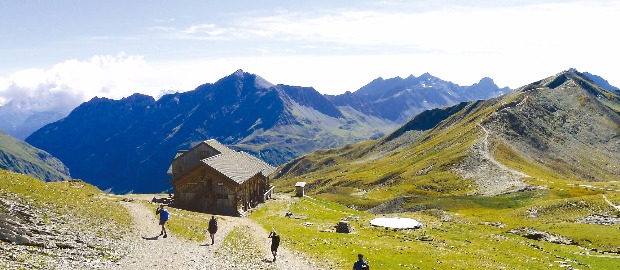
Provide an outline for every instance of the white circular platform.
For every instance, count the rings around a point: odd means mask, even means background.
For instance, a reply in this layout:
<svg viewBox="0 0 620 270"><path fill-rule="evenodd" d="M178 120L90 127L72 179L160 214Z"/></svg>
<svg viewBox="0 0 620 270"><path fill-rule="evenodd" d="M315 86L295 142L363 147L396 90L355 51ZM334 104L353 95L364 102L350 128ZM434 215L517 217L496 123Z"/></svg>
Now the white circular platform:
<svg viewBox="0 0 620 270"><path fill-rule="evenodd" d="M396 229L416 229L421 228L422 224L414 219L409 218L387 217L382 217L380 218L376 218L370 221L370 224L374 226L384 227Z"/></svg>

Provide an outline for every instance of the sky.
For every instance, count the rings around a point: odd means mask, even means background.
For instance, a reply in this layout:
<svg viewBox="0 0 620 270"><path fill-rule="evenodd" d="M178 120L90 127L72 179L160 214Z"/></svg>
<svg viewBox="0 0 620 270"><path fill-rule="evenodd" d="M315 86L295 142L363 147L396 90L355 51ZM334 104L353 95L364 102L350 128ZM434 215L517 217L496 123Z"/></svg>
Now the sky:
<svg viewBox="0 0 620 270"><path fill-rule="evenodd" d="M78 104L95 96L118 99L138 92L156 97L166 91L189 91L204 83L211 83L240 69L260 76L272 83L312 87L324 94L337 94L358 89L376 78L418 76L427 72L442 79L462 85L474 84L484 77L491 77L498 86L515 88L572 68L602 76L615 86L620 86L617 28L620 23L620 1L575 1L483 0L461 1L439 0L403 1L272 1L262 0L240 1L153 1L131 0L82 1L74 0L36 1L0 0L0 105L25 97L45 99L53 106L60 104Z"/></svg>

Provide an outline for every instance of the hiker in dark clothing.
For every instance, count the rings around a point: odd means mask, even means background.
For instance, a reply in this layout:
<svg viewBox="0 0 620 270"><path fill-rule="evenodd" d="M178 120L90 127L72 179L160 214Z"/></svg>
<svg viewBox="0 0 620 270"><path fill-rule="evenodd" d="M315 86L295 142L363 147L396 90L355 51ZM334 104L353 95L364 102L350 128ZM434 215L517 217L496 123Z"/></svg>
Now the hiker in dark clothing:
<svg viewBox="0 0 620 270"><path fill-rule="evenodd" d="M208 229L212 242L212 246L214 243L214 236L218 229L218 226L217 221L213 215L212 216L209 222Z"/></svg>
<svg viewBox="0 0 620 270"><path fill-rule="evenodd" d="M160 204L159 208L156 211L156 215L160 215L160 220L159 225L163 226L162 227L162 231L161 229L160 235L163 235L163 239L167 237L166 227L165 229L165 224L169 218L169 213L164 204Z"/></svg>
<svg viewBox="0 0 620 270"><path fill-rule="evenodd" d="M358 261L355 262L352 269L355 270L368 270L369 268L369 267L368 263L363 260L363 254L358 254Z"/></svg>
<svg viewBox="0 0 620 270"><path fill-rule="evenodd" d="M274 263L276 260L277 250L279 246L280 242L280 237L276 232L275 230L271 230L273 231L269 234L268 238L272 238L271 251L273 255L274 259L273 260Z"/></svg>

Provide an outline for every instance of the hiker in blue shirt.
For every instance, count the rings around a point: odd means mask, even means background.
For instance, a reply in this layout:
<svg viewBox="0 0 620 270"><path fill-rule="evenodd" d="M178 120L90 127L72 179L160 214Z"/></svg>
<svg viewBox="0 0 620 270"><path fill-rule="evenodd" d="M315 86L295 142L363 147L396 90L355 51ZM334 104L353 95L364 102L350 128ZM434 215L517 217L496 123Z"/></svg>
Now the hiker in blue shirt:
<svg viewBox="0 0 620 270"><path fill-rule="evenodd" d="M156 214L160 215L160 221L159 223L162 227L162 231L161 229L160 235L163 235L163 238L167 238L167 233L166 231L165 224L167 221L169 217L169 213L164 204L160 204L159 208L156 210Z"/></svg>
<svg viewBox="0 0 620 270"><path fill-rule="evenodd" d="M355 262L353 266L353 270L368 270L369 268L369 267L368 263L363 260L363 254L358 254L358 261Z"/></svg>

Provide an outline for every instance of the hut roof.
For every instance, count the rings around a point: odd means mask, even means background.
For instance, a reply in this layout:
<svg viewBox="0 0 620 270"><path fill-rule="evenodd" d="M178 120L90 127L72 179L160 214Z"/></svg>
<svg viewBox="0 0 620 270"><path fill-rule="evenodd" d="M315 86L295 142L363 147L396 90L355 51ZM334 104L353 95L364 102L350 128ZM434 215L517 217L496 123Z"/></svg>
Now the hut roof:
<svg viewBox="0 0 620 270"><path fill-rule="evenodd" d="M219 154L202 160L205 164L221 173L232 180L240 184L241 184L252 177L260 173L265 176L268 176L275 171L276 168L257 158L247 153L235 151L226 147L228 149L223 151ZM217 142L218 145L224 146Z"/></svg>
<svg viewBox="0 0 620 270"><path fill-rule="evenodd" d="M176 154L174 159L173 160L177 158L189 150L178 150ZM169 168L167 172L168 175L173 175L172 168L172 163L169 167Z"/></svg>
<svg viewBox="0 0 620 270"><path fill-rule="evenodd" d="M222 153L235 152L235 151L226 146L222 144L218 141L214 139L211 139L201 142L206 144L220 153Z"/></svg>

